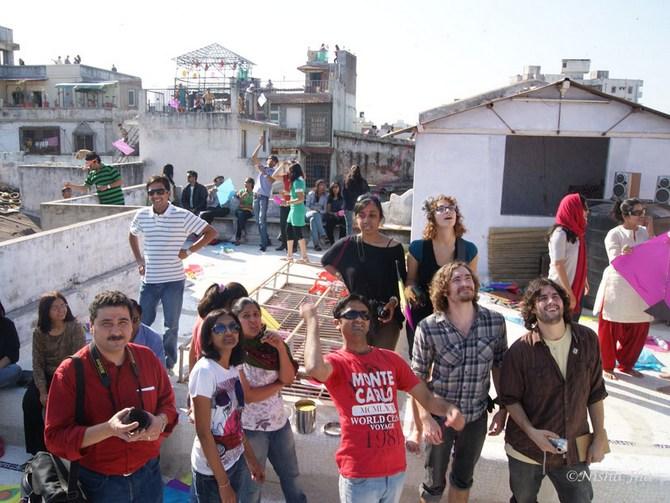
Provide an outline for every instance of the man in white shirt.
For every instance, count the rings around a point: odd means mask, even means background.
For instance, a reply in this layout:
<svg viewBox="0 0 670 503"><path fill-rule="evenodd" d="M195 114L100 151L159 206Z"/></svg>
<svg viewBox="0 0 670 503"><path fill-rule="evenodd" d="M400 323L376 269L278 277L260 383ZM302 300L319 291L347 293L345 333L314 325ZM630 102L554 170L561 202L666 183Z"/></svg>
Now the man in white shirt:
<svg viewBox="0 0 670 503"><path fill-rule="evenodd" d="M162 302L165 330L163 342L166 355L166 367L171 370L177 360L177 342L185 279L182 260L206 245L217 236L216 230L206 222L189 211L174 206L169 202L170 190L170 181L164 176L158 175L150 178L146 185L148 196L153 206L138 210L130 226L129 243L138 265L139 272L142 277L139 301L142 309L142 323L150 327L155 319L158 302ZM200 236L189 248L183 249L186 238L192 234ZM143 247L140 249L139 238L143 234Z"/></svg>

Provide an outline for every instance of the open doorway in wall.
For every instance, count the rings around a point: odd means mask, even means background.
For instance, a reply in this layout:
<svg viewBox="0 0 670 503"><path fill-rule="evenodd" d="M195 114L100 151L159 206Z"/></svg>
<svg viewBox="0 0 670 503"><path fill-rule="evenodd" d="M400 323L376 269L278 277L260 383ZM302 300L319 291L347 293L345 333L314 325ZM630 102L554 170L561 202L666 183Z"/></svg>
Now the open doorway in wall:
<svg viewBox="0 0 670 503"><path fill-rule="evenodd" d="M562 197L569 192L579 192L587 198L603 198L609 147L609 138L555 137L543 137L515 136L509 135L506 139L505 160L502 190L501 215L553 216Z"/></svg>

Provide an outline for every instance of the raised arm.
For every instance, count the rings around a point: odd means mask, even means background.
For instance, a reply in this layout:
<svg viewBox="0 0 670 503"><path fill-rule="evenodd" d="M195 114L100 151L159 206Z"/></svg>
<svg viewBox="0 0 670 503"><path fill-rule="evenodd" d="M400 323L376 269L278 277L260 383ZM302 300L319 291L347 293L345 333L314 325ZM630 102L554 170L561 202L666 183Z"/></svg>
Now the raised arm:
<svg viewBox="0 0 670 503"><path fill-rule="evenodd" d="M258 153L263 146L264 144L265 135L263 134L262 134L259 139L259 143L258 144L252 153L251 157L251 161L258 171L263 172L257 156L258 156Z"/></svg>
<svg viewBox="0 0 670 503"><path fill-rule="evenodd" d="M311 304L303 304L300 308L300 313L304 320L306 325L307 332L305 344L305 371L312 377L321 382L327 381L333 370L332 365L324 361L321 351L321 347L318 332L318 321L316 307Z"/></svg>

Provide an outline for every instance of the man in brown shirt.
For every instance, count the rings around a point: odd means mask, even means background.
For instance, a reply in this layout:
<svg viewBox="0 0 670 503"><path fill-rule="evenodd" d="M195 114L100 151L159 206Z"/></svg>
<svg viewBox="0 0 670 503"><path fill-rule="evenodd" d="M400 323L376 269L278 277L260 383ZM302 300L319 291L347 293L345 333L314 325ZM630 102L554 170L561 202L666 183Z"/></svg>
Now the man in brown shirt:
<svg viewBox="0 0 670 503"><path fill-rule="evenodd" d="M561 502L579 503L591 501L593 496L588 464L602 460L607 449L607 439L604 427L604 399L607 395L604 384L597 336L592 330L571 322L568 296L564 289L552 280L541 278L530 283L524 296L522 313L528 333L514 343L505 354L501 372L501 403L507 408L510 418L506 426L505 447L509 460L510 484L513 495L512 501L519 503L535 502L542 480L546 474L554 485ZM593 429L593 439L581 454L577 446L589 432L588 413ZM555 439L567 439L567 449L558 448Z"/></svg>

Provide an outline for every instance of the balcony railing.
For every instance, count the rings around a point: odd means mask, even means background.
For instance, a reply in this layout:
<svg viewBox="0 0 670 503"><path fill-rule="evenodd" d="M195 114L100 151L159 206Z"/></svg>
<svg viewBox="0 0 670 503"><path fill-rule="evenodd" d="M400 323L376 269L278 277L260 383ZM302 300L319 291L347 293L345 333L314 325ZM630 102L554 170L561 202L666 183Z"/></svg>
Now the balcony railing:
<svg viewBox="0 0 670 503"><path fill-rule="evenodd" d="M273 85L272 89L264 89L263 92L287 94L288 93L317 93L330 92L329 85L329 81L324 79L319 80L297 81L283 81Z"/></svg>
<svg viewBox="0 0 670 503"><path fill-rule="evenodd" d="M295 143L298 141L300 134L300 130L293 128L276 128L271 131L271 139L273 143Z"/></svg>

